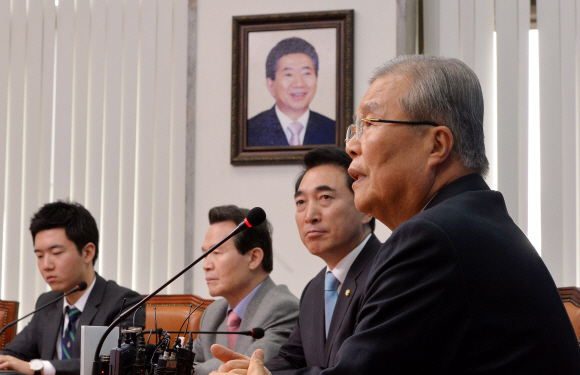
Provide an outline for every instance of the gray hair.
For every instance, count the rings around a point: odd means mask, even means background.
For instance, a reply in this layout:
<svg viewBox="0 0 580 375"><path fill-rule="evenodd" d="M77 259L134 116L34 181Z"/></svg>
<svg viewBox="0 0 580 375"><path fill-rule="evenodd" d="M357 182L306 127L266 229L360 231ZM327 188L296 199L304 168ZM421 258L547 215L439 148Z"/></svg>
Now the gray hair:
<svg viewBox="0 0 580 375"><path fill-rule="evenodd" d="M410 79L410 88L399 100L399 107L414 121L427 121L446 126L451 130L454 140L453 148L465 166L476 169L479 174L485 177L490 166L485 153L483 126L484 108L482 91L476 74L464 63L457 59L423 55L406 55L394 58L374 70L369 79L371 85L376 79L389 75L396 75Z"/></svg>

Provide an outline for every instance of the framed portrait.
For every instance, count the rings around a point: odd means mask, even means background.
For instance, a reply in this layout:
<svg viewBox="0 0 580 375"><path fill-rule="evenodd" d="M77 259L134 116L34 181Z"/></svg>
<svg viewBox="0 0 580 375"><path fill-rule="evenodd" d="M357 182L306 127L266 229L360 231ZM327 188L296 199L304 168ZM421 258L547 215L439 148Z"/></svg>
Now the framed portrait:
<svg viewBox="0 0 580 375"><path fill-rule="evenodd" d="M353 10L278 14L233 17L232 88L231 161L233 165L299 163L306 152L316 147L332 145L344 147L346 127L352 122L353 100Z"/></svg>

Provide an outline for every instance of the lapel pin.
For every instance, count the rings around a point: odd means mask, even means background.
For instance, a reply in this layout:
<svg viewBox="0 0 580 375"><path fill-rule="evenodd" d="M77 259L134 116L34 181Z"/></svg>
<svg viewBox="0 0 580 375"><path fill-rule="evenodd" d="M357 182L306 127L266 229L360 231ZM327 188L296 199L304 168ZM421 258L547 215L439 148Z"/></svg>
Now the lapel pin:
<svg viewBox="0 0 580 375"><path fill-rule="evenodd" d="M351 292L350 289L347 289L345 292L345 296L348 296L346 297L350 296Z"/></svg>

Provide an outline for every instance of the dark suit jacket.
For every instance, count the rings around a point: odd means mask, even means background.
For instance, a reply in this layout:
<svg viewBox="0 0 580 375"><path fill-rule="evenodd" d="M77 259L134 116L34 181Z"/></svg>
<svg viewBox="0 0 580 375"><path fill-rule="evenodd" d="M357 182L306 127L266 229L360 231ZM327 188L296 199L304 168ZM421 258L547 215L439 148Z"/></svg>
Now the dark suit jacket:
<svg viewBox="0 0 580 375"><path fill-rule="evenodd" d="M275 111L275 105L272 108L261 113L248 120L247 125L247 147L262 146L289 146L287 138ZM311 110L306 129L303 145L336 144L335 121L325 116Z"/></svg>
<svg viewBox="0 0 580 375"><path fill-rule="evenodd" d="M119 316L123 298L127 298L124 310L138 302L142 299L139 294L129 289L120 286L113 281L107 281L97 274L95 285L88 298L84 309L79 319L79 323L73 346L72 359L68 360L54 360L56 353L56 344L58 335L62 333L63 307L62 300L36 313L30 322L11 342L6 345L1 354L10 355L28 361L35 359L49 360L55 368L57 374L76 375L80 374L81 326L85 325L96 326L107 326ZM48 292L39 296L36 304L37 308L62 295L62 293ZM145 309L139 309L135 318L136 325L145 327ZM131 317L129 324L133 326Z"/></svg>
<svg viewBox="0 0 580 375"><path fill-rule="evenodd" d="M337 301L329 330L328 340L325 336L325 315L324 288L326 267L313 279L306 286L301 297L299 317L297 322L288 341L281 348L279 354L265 365L275 375L306 374L319 374L323 369L334 365L337 353L343 342L353 334L357 315L361 306L366 280L381 243L373 233L349 269ZM351 290L349 296L344 295L347 290Z"/></svg>
<svg viewBox="0 0 580 375"><path fill-rule="evenodd" d="M322 374L527 374L580 374L580 350L572 327L551 275L530 242L509 216L502 196L499 192L491 191L479 175L474 174L457 179L439 191L424 211L399 226L380 249L367 280L365 295L354 334L344 342L339 352L336 366L325 370Z"/></svg>

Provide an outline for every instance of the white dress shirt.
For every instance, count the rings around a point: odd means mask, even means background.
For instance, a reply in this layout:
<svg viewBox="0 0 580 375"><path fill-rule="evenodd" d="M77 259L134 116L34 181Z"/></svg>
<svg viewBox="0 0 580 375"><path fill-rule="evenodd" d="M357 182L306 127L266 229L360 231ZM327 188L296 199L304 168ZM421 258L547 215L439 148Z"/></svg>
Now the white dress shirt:
<svg viewBox="0 0 580 375"><path fill-rule="evenodd" d="M354 262L370 238L372 234L372 232L365 237L365 239L337 264L332 271L327 265L327 272L331 271L335 277L340 281L339 285L336 292L340 293L341 287L345 280L349 270Z"/></svg>
<svg viewBox="0 0 580 375"><path fill-rule="evenodd" d="M89 296L93 289L96 281L96 275L94 279L83 295L79 299L74 305L69 304L66 298L64 298L63 308L64 322L62 329L61 335L58 336L56 341L57 355L57 359L62 360L62 338L64 334L69 321L68 314L65 313L67 308L68 307L72 306L76 307L82 313L87 301ZM44 366L43 369L44 375L55 375L56 371L54 367L51 362L47 361L43 361ZM78 320L76 324L77 324L77 333L78 331L78 325L80 320Z"/></svg>

